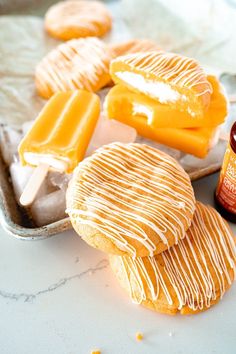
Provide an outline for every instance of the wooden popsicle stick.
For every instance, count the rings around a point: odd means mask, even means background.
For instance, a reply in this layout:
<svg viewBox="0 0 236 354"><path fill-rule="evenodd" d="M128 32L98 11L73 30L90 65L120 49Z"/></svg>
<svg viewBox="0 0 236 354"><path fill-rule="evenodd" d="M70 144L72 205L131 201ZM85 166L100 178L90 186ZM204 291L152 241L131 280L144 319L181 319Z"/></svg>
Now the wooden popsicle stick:
<svg viewBox="0 0 236 354"><path fill-rule="evenodd" d="M28 206L28 205L32 204L42 184L47 174L49 169L49 165L47 164L39 164L34 171L24 189L22 194L20 198L20 204L24 206Z"/></svg>

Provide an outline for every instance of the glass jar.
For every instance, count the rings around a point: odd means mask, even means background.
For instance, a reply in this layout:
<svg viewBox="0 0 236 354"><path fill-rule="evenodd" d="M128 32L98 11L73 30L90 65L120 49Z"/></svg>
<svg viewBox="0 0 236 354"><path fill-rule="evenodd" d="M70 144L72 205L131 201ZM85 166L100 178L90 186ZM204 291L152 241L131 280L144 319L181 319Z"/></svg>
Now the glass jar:
<svg viewBox="0 0 236 354"><path fill-rule="evenodd" d="M232 222L236 223L236 121L231 128L230 136L230 140L227 147L224 158L223 163L220 174L218 185L216 189L215 196L215 200L217 208L224 218Z"/></svg>

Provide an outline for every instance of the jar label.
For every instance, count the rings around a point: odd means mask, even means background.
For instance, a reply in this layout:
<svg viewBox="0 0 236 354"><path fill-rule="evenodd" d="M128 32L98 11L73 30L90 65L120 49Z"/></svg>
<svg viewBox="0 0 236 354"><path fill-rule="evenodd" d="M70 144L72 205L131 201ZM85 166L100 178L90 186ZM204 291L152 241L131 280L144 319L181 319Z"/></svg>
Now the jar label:
<svg viewBox="0 0 236 354"><path fill-rule="evenodd" d="M230 212L236 214L236 155L231 148L230 144L228 144L224 158L219 181L218 186L216 192L216 196L221 205Z"/></svg>

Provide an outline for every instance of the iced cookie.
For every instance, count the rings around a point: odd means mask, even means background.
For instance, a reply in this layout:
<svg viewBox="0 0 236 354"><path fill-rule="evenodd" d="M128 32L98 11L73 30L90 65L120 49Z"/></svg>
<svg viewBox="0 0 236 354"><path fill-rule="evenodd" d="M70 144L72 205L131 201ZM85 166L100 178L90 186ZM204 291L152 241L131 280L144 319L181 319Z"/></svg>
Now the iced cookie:
<svg viewBox="0 0 236 354"><path fill-rule="evenodd" d="M69 91L79 89L83 89L95 92L104 86L110 81L109 68L109 64L111 59L108 48L103 42L96 38L91 37L89 38L74 39L60 45L49 53L37 66L35 75L36 87L39 94L44 98L48 98L58 91Z"/></svg>
<svg viewBox="0 0 236 354"><path fill-rule="evenodd" d="M48 33L54 37L64 40L76 38L93 36L100 37L107 33L111 29L112 21L111 16L104 4L98 1L75 1L72 0L60 2L50 7L45 16L45 28Z"/></svg>
<svg viewBox="0 0 236 354"><path fill-rule="evenodd" d="M149 52L155 50L160 50L160 48L154 41L147 39L134 39L123 42L110 45L110 49L111 49L115 58L119 56L122 56L128 54L140 52Z"/></svg>
<svg viewBox="0 0 236 354"><path fill-rule="evenodd" d="M74 228L77 232L88 244L105 252L119 255L142 256L153 255L161 252L176 243L185 236L185 232L190 225L195 208L195 199L189 177L180 165L170 156L158 150L146 145L133 143L129 144L114 143L100 148L90 157L81 162L75 170L67 194L67 210Z"/></svg>
<svg viewBox="0 0 236 354"><path fill-rule="evenodd" d="M184 239L179 241L179 243L168 250L154 257L148 257L132 259L132 257L110 256L110 263L115 274L124 289L128 291L133 301L158 312L169 314L175 314L179 312L182 314L192 314L206 310L219 301L230 287L234 279L236 259L235 245L233 236L227 224L219 214L211 207L197 202L194 216L192 224L188 230Z"/></svg>
<svg viewBox="0 0 236 354"><path fill-rule="evenodd" d="M206 75L198 63L193 59L176 54L162 51L154 51L145 53L137 53L125 55L111 61L110 71L113 81L119 84L123 84L136 92L140 92L158 101L163 104L167 104L176 109L182 111L186 111L193 116L197 116L204 113L209 107L212 91L212 87L208 80Z"/></svg>

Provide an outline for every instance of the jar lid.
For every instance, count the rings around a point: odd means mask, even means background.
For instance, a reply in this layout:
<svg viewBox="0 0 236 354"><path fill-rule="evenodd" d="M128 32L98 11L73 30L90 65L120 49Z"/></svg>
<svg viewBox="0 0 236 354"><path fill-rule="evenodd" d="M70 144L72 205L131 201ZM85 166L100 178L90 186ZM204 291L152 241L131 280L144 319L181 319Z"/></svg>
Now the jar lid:
<svg viewBox="0 0 236 354"><path fill-rule="evenodd" d="M232 148L234 151L235 153L236 151L236 121L235 121L231 129L230 136L230 144Z"/></svg>

